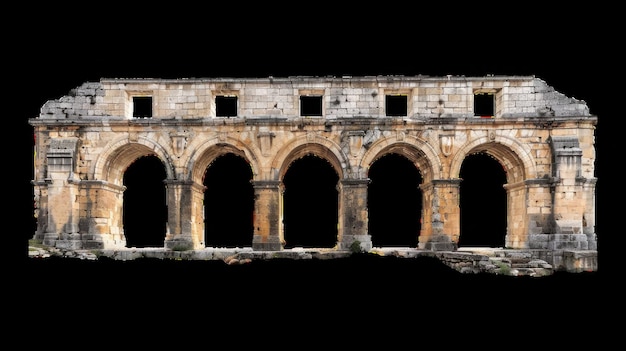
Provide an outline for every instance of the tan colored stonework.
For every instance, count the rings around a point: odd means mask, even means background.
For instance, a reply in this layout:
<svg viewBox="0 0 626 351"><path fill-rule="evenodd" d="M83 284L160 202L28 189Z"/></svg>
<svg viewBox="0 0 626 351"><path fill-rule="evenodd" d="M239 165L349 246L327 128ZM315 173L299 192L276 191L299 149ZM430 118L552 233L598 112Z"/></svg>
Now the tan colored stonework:
<svg viewBox="0 0 626 351"><path fill-rule="evenodd" d="M418 248L433 250L455 250L460 236L459 191L461 165L467 155L480 151L495 157L506 171L507 212L507 248L553 250L596 250L595 217L594 134L597 118L590 114L585 102L562 95L540 79L530 76L478 77L430 77L379 76L373 77L330 77L163 79L107 79L85 83L61 98L45 102L38 117L30 119L36 138L34 185L38 227L35 237L48 245L67 248L113 248L125 246L122 221L123 171L140 156L155 155L165 164L168 214L165 248L204 248L203 176L210 163L223 153L235 153L251 163L255 196L253 250L282 250L283 244L281 184L290 162L310 153L326 159L339 176L339 215L337 249L347 249L357 239L364 248L372 248L367 228L367 173L376 159L388 153L400 153L416 165L422 176L423 211ZM474 115L474 96L478 93L492 93L495 104L492 119ZM407 116L387 117L384 98L388 95L407 96ZM322 97L322 116L301 116L299 99L303 94ZM237 96L237 117L216 117L216 96ZM133 97L152 97L152 118L133 118Z"/></svg>

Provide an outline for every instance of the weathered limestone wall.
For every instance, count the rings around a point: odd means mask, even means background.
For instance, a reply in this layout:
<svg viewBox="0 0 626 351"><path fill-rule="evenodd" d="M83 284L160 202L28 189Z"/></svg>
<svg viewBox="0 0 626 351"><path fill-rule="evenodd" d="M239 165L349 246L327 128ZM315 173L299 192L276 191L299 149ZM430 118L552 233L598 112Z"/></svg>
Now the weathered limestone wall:
<svg viewBox="0 0 626 351"><path fill-rule="evenodd" d="M30 120L37 138L34 180L38 225L36 237L51 245L61 247L105 248L125 246L122 221L123 173L139 156L156 155L165 165L168 212L166 248L204 248L202 175L214 159L229 151L246 159L252 168L255 193L253 249L258 250L281 250L284 244L282 222L282 179L291 161L310 153L328 160L339 177L339 215L337 248L346 249L356 240L365 248L372 248L368 232L367 189L369 168L377 158L389 153L400 153L416 165L422 177L423 209L419 248L434 250L456 250L460 233L459 190L461 165L466 156L481 151L496 158L507 174L507 246L513 248L551 250L596 250L595 223L594 129L597 121L584 102L564 96L536 77L427 77L380 76L374 77L331 77L164 79L108 79L85 83L59 99L45 102L39 116ZM216 97L237 97L237 116L217 117ZM475 95L485 93L493 97L493 114L487 119L475 112ZM318 96L321 100L321 116L301 114L301 96ZM406 96L406 114L399 116L388 116L387 96ZM133 117L136 97L151 97L150 118Z"/></svg>
<svg viewBox="0 0 626 351"><path fill-rule="evenodd" d="M39 119L84 119L108 117L127 119L132 119L132 97L149 96L153 98L153 119L203 119L216 117L215 97L220 95L237 96L240 102L238 117L257 118L282 116L289 117L299 116L299 97L305 95L323 95L324 118L385 117L385 95L400 94L408 96L408 117L424 119L436 117L473 117L473 96L479 92L493 93L496 98L495 117L511 118L518 117L571 117L590 116L585 102L564 96L536 77L403 77L386 76L380 77L320 78L316 77L264 78L239 79L235 78L179 79L103 79L99 82L88 82L72 90L69 95L48 102L42 107Z"/></svg>

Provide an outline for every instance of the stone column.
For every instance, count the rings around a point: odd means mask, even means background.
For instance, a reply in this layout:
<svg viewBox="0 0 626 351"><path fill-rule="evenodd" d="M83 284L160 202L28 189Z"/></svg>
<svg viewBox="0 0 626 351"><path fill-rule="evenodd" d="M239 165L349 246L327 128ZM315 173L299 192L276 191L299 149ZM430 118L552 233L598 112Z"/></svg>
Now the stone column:
<svg viewBox="0 0 626 351"><path fill-rule="evenodd" d="M340 249L347 250L356 249L351 246L355 243L359 244L360 250L367 251L371 250L372 246L371 235L368 234L368 210L367 206L368 196L368 185L371 179L344 179L339 182L339 191L340 195L339 210L338 247Z"/></svg>
<svg viewBox="0 0 626 351"><path fill-rule="evenodd" d="M205 187L192 181L180 180L165 180L168 215L168 220L165 241L165 247L169 249L179 250L198 249L204 248L204 211L203 204Z"/></svg>
<svg viewBox="0 0 626 351"><path fill-rule="evenodd" d="M282 250L284 241L282 227L282 198L280 181L252 181L255 197L253 220L254 229L252 246L253 250L266 251L278 251Z"/></svg>
<svg viewBox="0 0 626 351"><path fill-rule="evenodd" d="M423 214L421 219L422 223L418 244L418 248L436 251L453 251L457 249L458 242L460 234L460 217L459 194L460 179L435 179L430 184L421 184L423 203L422 210Z"/></svg>

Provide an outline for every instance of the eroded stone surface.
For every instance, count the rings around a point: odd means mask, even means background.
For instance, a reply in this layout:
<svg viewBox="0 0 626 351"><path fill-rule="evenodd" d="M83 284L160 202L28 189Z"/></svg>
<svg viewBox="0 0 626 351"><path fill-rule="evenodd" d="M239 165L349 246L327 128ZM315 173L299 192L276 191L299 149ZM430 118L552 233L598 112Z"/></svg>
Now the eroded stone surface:
<svg viewBox="0 0 626 351"><path fill-rule="evenodd" d="M175 253L204 250L202 178L208 166L220 155L229 151L245 158L252 168L255 199L252 250L281 252L284 247L281 199L282 180L290 162L308 153L327 159L339 176L339 219L336 250L349 250L355 242L365 251L374 249L368 232L367 189L369 168L376 159L388 153L402 154L418 167L423 178L420 189L424 198L418 249L436 252L455 252L460 236L459 194L459 170L466 155L484 151L499 161L507 175L507 248L532 250L534 257L555 266L575 270L596 269L594 134L597 118L590 114L586 103L561 94L540 79L530 76L466 77L379 76L375 77L324 77L165 79L108 79L84 83L63 97L45 102L38 117L30 119L36 138L35 172L33 180L38 228L34 238L46 245L65 250L117 250L126 246L123 224L123 173L140 156L156 155L166 167L168 219L164 250ZM234 112L220 117L220 100L236 101ZM491 98L492 109L477 111L476 96ZM319 109L302 112L303 96L319 102ZM390 113L388 98L402 101L399 112ZM148 99L148 112L137 116L138 102ZM588 256L563 252L586 252Z"/></svg>

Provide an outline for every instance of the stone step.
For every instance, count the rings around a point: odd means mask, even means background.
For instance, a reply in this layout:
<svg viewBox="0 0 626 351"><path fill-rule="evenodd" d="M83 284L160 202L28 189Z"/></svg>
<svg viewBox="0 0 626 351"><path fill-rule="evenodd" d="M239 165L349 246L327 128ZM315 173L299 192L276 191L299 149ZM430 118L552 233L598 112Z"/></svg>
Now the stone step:
<svg viewBox="0 0 626 351"><path fill-rule="evenodd" d="M503 257L491 257L490 260L500 266L503 272L507 271L503 264L509 267L508 274L519 276L540 276L551 275L553 272L553 267L545 261L528 257L520 257L518 256L513 258Z"/></svg>

